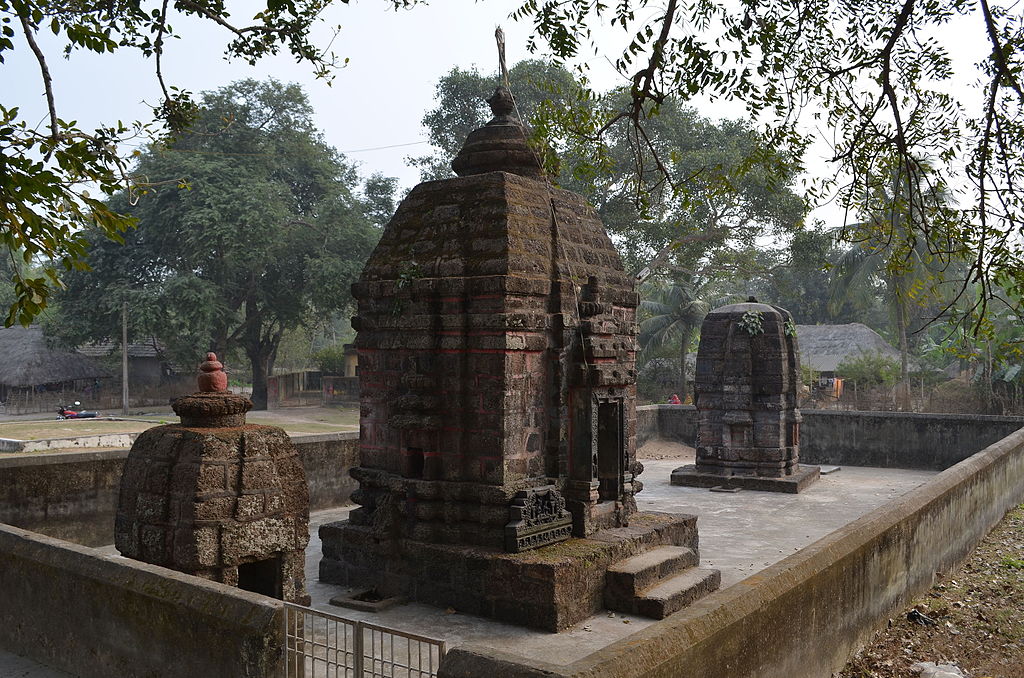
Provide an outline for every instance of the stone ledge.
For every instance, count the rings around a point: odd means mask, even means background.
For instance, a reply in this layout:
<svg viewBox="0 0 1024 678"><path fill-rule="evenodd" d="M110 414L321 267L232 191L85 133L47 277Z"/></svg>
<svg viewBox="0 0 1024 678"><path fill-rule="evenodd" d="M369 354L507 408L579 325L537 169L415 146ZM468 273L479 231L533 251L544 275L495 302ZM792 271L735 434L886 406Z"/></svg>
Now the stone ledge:
<svg viewBox="0 0 1024 678"><path fill-rule="evenodd" d="M297 445L314 443L340 441L355 440L359 440L359 432L356 430L352 431L343 431L327 433L315 433L311 434L303 433L289 435L293 443Z"/></svg>
<svg viewBox="0 0 1024 678"><path fill-rule="evenodd" d="M340 595L332 597L328 603L332 605L367 612L381 612L406 602L406 598L402 596L394 596L386 598L374 599L378 597L367 595L376 593L373 589L350 595Z"/></svg>
<svg viewBox="0 0 1024 678"><path fill-rule="evenodd" d="M281 671L280 650L282 640L283 602L164 568L114 556L101 555L91 549L5 525L0 525L0 582L4 591L4 604L0 608L0 647L85 678L134 675L187 676L269 676Z"/></svg>
<svg viewBox="0 0 1024 678"><path fill-rule="evenodd" d="M325 554L320 564L321 582L376 589L384 596L402 595L416 601L553 632L565 630L603 609L606 572L610 565L658 546L669 545L697 548L696 516L650 512L632 515L629 527L600 530L586 539L574 539L516 554L478 547L430 544L404 539L396 540L378 539L368 527L352 525L346 521L321 525L320 532Z"/></svg>
<svg viewBox="0 0 1024 678"><path fill-rule="evenodd" d="M799 465L796 473L786 477L728 476L697 471L695 464L676 468L671 474L670 482L674 485L711 488L720 486L729 489L739 488L749 490L788 493L799 493L818 479L820 470L818 466Z"/></svg>

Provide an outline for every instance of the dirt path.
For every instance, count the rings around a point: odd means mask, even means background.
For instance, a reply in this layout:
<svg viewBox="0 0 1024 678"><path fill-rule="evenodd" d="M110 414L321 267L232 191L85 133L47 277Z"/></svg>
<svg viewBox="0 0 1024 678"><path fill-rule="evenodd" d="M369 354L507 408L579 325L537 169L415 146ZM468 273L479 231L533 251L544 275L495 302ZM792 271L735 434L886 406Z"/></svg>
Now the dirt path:
<svg viewBox="0 0 1024 678"><path fill-rule="evenodd" d="M695 455L695 449L682 443L658 439L651 439L637 450L637 457L641 460L650 460L677 459L683 461L693 462Z"/></svg>
<svg viewBox="0 0 1024 678"><path fill-rule="evenodd" d="M954 663L972 678L1024 678L1024 504L1009 513L997 527L986 537L962 567L942 577L930 591L889 621L888 627L877 633L870 643L850 661L840 674L839 678L909 678L914 675L909 667L918 662ZM907 617L914 609L934 621L936 625L915 623Z"/></svg>

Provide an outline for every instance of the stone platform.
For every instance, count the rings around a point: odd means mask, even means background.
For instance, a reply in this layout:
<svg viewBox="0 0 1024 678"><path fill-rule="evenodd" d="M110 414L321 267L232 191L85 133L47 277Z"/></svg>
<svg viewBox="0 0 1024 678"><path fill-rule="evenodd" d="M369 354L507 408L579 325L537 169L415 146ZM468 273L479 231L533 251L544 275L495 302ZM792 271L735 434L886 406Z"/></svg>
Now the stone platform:
<svg viewBox="0 0 1024 678"><path fill-rule="evenodd" d="M696 465L686 465L672 470L670 481L672 485L713 488L719 486L725 489L739 489L788 493L800 493L819 478L820 470L819 466L799 465L794 474L782 477L771 477L717 474L698 471Z"/></svg>
<svg viewBox="0 0 1024 678"><path fill-rule="evenodd" d="M577 538L521 553L509 553L477 547L431 544L409 540L379 540L368 527L353 525L346 521L323 524L318 531L324 548L320 566L320 581L354 587L373 588L383 595L402 595L416 601L549 631L563 631L601 610L605 605L606 573L612 565L660 547L682 547L696 554L698 546L696 516L652 513L634 514L628 527L601 530L584 539Z"/></svg>

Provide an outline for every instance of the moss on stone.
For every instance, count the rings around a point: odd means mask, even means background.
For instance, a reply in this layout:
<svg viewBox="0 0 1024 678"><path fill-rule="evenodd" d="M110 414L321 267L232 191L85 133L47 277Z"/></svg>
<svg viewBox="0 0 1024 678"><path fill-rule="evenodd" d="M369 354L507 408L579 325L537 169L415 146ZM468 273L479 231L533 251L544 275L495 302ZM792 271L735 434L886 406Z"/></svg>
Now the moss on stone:
<svg viewBox="0 0 1024 678"><path fill-rule="evenodd" d="M668 517L656 514L639 512L630 517L630 525L647 525L661 523L669 523L677 521L679 516L674 516Z"/></svg>
<svg viewBox="0 0 1024 678"><path fill-rule="evenodd" d="M508 554L508 559L522 563L552 563L579 560L588 561L595 560L603 554L608 548L607 544L586 539L573 538L559 543L515 554Z"/></svg>

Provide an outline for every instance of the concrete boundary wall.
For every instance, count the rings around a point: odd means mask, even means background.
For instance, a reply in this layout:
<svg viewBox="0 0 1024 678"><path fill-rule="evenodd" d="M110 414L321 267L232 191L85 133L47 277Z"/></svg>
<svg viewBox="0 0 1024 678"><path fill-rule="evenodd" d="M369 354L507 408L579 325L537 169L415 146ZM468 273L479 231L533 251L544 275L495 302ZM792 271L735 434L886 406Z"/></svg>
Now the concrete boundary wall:
<svg viewBox="0 0 1024 678"><path fill-rule="evenodd" d="M98 546L113 543L113 529L120 479L128 450L116 450L0 456L0 522L88 546Z"/></svg>
<svg viewBox="0 0 1024 678"><path fill-rule="evenodd" d="M113 543L113 524L123 466L128 455L128 449L9 455L0 455L0 522L31 530L87 546L99 546ZM304 465L309 483L311 508L315 510L347 504L356 484L347 471L358 462L358 432L342 432L326 434L292 436Z"/></svg>
<svg viewBox="0 0 1024 678"><path fill-rule="evenodd" d="M823 678L840 669L849 657L894 610L932 585L934 573L946 571L963 560L1005 513L1024 499L1024 431L1017 431L939 474L926 483L757 574L713 594L681 612L567 666L544 665L485 650L455 647L443 660L441 678L473 678L495 674L510 678L540 677L703 678L777 678Z"/></svg>
<svg viewBox="0 0 1024 678"><path fill-rule="evenodd" d="M83 678L136 677L196 677L270 678L280 675L283 635L283 604L279 601L159 567L117 557L99 555L93 550L20 529L0 524L0 647Z"/></svg>
<svg viewBox="0 0 1024 678"><path fill-rule="evenodd" d="M801 428L800 460L818 464L838 464L942 471L1004 438L1024 426L1024 418L1013 417L927 413L842 411L832 410L806 410Z"/></svg>
<svg viewBox="0 0 1024 678"><path fill-rule="evenodd" d="M138 436L137 432L131 433L118 433L98 434L74 437L52 438L33 440L20 440L0 438L0 452L6 453L29 452L75 448L118 447L129 448Z"/></svg>
<svg viewBox="0 0 1024 678"><path fill-rule="evenodd" d="M1014 417L948 414L936 413L868 412L833 410L802 410L803 422L801 426L800 459L805 463L847 465L941 471L963 460L1024 426L1024 417ZM674 405L652 405L638 407L637 445L657 437L693 445L696 438L696 409L692 406Z"/></svg>

